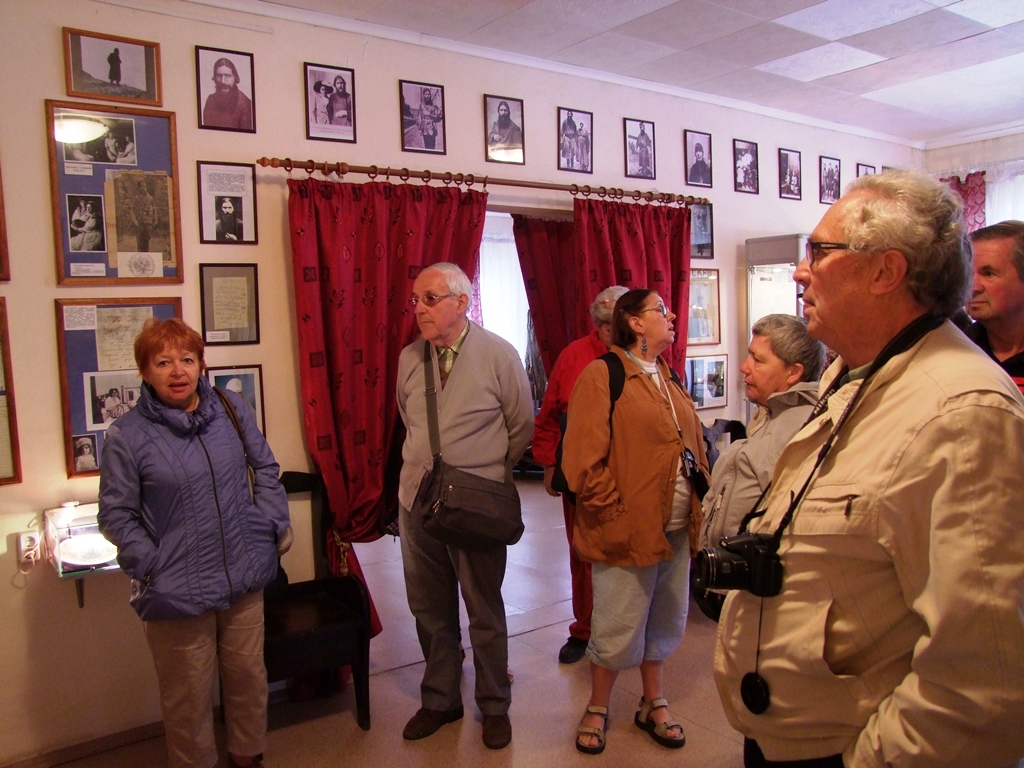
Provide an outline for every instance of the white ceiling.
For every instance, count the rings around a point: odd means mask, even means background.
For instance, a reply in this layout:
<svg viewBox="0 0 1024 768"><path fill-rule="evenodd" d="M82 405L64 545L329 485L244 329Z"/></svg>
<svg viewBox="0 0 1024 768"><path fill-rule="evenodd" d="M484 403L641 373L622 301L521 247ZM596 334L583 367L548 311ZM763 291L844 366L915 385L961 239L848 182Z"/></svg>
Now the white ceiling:
<svg viewBox="0 0 1024 768"><path fill-rule="evenodd" d="M512 60L550 68L578 68L652 83L651 87L718 103L744 102L756 111L782 112L850 127L858 132L889 136L920 146L945 144L1024 131L1024 0L588 0L259 0L245 4L278 16L282 6L388 28L424 44L471 52L485 49L513 54ZM192 0L206 4L238 8L237 0Z"/></svg>

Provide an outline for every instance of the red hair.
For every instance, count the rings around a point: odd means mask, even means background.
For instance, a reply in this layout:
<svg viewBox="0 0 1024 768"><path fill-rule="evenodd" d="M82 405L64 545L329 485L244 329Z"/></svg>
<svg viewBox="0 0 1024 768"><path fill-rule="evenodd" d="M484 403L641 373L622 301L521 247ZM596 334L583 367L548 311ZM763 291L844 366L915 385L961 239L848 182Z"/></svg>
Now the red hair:
<svg viewBox="0 0 1024 768"><path fill-rule="evenodd" d="M205 346L202 337L198 333L179 318L171 318L161 321L155 318L149 318L134 343L134 356L140 375L146 370L154 357L166 349L193 352L198 356L201 370L205 370L204 352Z"/></svg>

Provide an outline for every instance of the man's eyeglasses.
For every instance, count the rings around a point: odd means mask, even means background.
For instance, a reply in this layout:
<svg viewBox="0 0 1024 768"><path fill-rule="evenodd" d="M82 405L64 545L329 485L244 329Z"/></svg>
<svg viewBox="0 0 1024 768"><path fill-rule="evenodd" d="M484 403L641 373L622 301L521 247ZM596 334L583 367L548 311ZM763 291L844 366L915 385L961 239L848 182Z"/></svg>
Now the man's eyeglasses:
<svg viewBox="0 0 1024 768"><path fill-rule="evenodd" d="M665 304L661 302L655 306L649 307L641 310L636 314L640 314L649 311L656 311L660 313L663 317L667 317L668 311L669 311Z"/></svg>
<svg viewBox="0 0 1024 768"><path fill-rule="evenodd" d="M808 240L805 246L805 254L809 265L813 265L817 261L824 259L830 252L840 250L850 250L851 246L845 243L825 242L812 241Z"/></svg>
<svg viewBox="0 0 1024 768"><path fill-rule="evenodd" d="M426 306L432 308L442 300L456 296L456 294L452 293L438 296L429 293L421 297L412 296L408 301L411 307L416 307L419 302L421 302Z"/></svg>

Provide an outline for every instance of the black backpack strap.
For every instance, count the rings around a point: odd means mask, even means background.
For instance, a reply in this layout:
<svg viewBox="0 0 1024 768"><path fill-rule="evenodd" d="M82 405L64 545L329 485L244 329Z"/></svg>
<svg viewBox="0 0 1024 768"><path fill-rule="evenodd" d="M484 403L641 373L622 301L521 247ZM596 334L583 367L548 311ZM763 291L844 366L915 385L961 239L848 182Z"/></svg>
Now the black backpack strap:
<svg viewBox="0 0 1024 768"><path fill-rule="evenodd" d="M611 432L612 416L614 412L615 406L623 391L625 380L625 370L621 359L614 351L610 351L599 358L605 362L608 369L609 379L609 394L610 398L609 427Z"/></svg>

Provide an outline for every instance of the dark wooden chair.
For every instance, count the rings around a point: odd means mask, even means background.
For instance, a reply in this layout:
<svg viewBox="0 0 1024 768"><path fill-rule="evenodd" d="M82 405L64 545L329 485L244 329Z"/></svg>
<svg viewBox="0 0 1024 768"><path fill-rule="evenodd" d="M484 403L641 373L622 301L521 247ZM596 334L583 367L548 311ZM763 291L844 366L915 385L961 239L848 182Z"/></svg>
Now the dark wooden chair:
<svg viewBox="0 0 1024 768"><path fill-rule="evenodd" d="M709 465L712 469L719 455L717 444L719 436L728 433L731 443L746 437L745 427L740 421L732 420L716 419L710 427L702 424L705 447Z"/></svg>
<svg viewBox="0 0 1024 768"><path fill-rule="evenodd" d="M269 682L305 676L319 672L337 677L338 667L350 665L356 701L357 723L364 730L370 730L369 681L370 611L368 594L364 582L352 575L337 576L330 574L324 550L327 534L333 518L328 507L323 483L318 474L288 471L281 474L281 482L289 494L309 492L311 497L315 579L268 588L265 592L265 633L264 656Z"/></svg>

